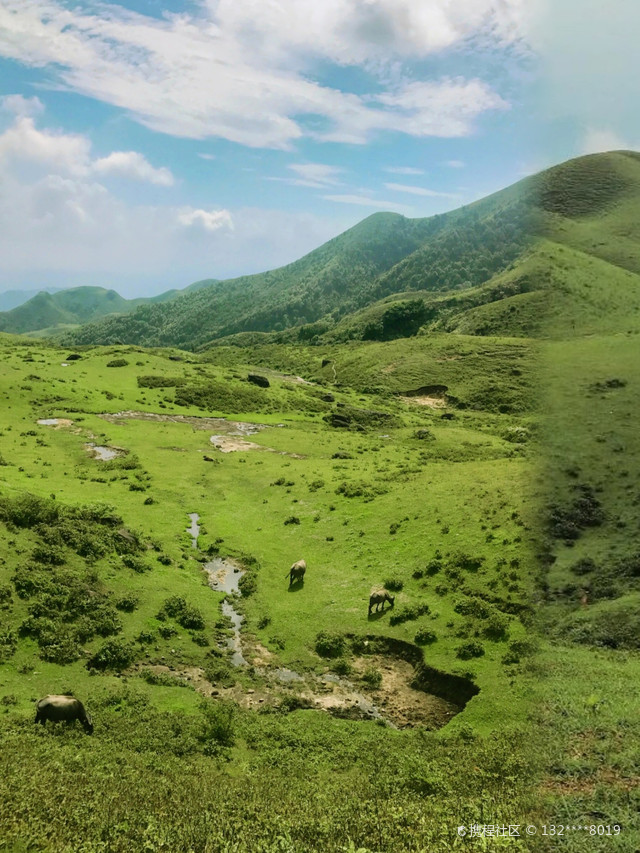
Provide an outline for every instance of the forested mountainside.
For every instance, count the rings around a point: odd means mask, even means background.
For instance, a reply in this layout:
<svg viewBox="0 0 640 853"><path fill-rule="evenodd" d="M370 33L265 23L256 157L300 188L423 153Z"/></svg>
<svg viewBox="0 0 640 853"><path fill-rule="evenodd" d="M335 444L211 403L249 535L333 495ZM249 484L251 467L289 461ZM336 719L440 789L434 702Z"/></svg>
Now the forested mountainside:
<svg viewBox="0 0 640 853"><path fill-rule="evenodd" d="M143 306L126 318L112 318L75 331L65 339L67 343L169 345L195 350L215 339L242 332L265 332L321 323L320 329L308 328L303 336L309 338L338 322L342 317L393 293L408 290L440 291L462 289L480 285L514 261L527 247L528 181L456 211L415 221L392 213L377 213L292 264L273 271L217 283L174 303Z"/></svg>

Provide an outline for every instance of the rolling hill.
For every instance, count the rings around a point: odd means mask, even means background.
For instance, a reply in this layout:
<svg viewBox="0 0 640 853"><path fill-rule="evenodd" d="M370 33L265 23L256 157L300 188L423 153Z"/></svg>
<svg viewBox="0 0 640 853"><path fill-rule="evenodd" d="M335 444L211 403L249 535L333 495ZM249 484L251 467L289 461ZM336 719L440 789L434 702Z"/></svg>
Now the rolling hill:
<svg viewBox="0 0 640 853"><path fill-rule="evenodd" d="M195 282L183 290L172 289L157 296L148 298L126 299L113 290L99 287L84 286L51 292L41 291L34 296L9 310L0 313L0 331L13 334L23 334L36 333L41 336L54 334L63 329L97 321L102 318L126 314L145 304L157 304L169 301L186 293L192 293L216 282L212 279Z"/></svg>
<svg viewBox="0 0 640 853"><path fill-rule="evenodd" d="M555 291L558 320L568 284L555 255L559 237L569 250L584 255L576 264L590 266L598 261L615 267L619 278L640 273L640 244L635 212L640 191L640 157L631 151L581 157L545 171L470 205L443 215L412 220L393 213L376 213L294 263L273 271L215 283L184 294L180 302L146 303L124 316L105 318L74 331L63 339L69 344L132 344L197 349L222 340L239 343L270 332L271 340L332 341L355 339L386 339L416 334L419 329L482 335L540 335L541 309L550 308L545 292ZM582 296L583 312L598 311L596 296Z"/></svg>
<svg viewBox="0 0 640 853"><path fill-rule="evenodd" d="M178 305L144 305L126 318L114 318L79 329L65 339L69 343L172 345L194 350L213 340L242 332L268 332L303 326L302 338L308 339L332 327L339 319L384 297L402 290L426 290L433 292L479 286L516 259L527 246L527 181L460 210L424 219L411 220L397 214L377 213L295 262L277 270L221 282L184 297Z"/></svg>

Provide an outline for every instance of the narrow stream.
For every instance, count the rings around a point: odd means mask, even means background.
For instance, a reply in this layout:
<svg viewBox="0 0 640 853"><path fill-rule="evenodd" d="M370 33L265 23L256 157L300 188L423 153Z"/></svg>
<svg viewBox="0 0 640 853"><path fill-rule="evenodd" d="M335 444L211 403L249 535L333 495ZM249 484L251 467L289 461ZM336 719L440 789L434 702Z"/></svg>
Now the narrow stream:
<svg viewBox="0 0 640 853"><path fill-rule="evenodd" d="M192 547L197 549L197 542L200 531L200 526L198 525L199 517L198 513L192 513L188 514L189 519L190 517L191 522L190 526L186 529L192 538Z"/></svg>
<svg viewBox="0 0 640 853"><path fill-rule="evenodd" d="M214 558L213 560L205 564L203 568L209 574L209 584L212 589L232 595L239 594L239 582L244 573L236 566L220 558ZM241 627L244 617L236 611L229 599L222 602L222 613L231 620L234 634L227 641L228 648L232 651L231 663L235 666L249 665L242 653L242 649L240 633Z"/></svg>

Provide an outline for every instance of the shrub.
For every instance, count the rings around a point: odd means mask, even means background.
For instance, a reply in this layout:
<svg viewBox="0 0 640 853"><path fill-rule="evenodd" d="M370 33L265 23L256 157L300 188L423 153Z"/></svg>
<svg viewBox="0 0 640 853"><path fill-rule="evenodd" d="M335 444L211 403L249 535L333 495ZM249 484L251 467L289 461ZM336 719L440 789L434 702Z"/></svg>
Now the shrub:
<svg viewBox="0 0 640 853"><path fill-rule="evenodd" d="M178 633L175 627L171 626L166 626L164 625L159 627L158 632L160 636L164 639L169 639L174 636Z"/></svg>
<svg viewBox="0 0 640 853"><path fill-rule="evenodd" d="M414 436L417 440L426 441L431 441L435 440L435 436L431 430L425 428L421 428L414 431Z"/></svg>
<svg viewBox="0 0 640 853"><path fill-rule="evenodd" d="M378 689L382 683L382 675L380 671L374 667L368 667L364 672L362 676L362 680L366 687L373 690Z"/></svg>
<svg viewBox="0 0 640 853"><path fill-rule="evenodd" d="M390 625L395 625L414 620L425 614L428 614L430 609L428 604L424 603L419 605L405 606L395 611L390 617Z"/></svg>
<svg viewBox="0 0 640 853"><path fill-rule="evenodd" d="M454 611L462 615L471 616L481 619L488 619L490 615L494 612L491 605L478 598L473 597L469 597L457 602L454 606Z"/></svg>
<svg viewBox="0 0 640 853"><path fill-rule="evenodd" d="M263 629L267 627L271 623L271 619L269 615L264 615L259 618L257 625L258 629Z"/></svg>
<svg viewBox="0 0 640 853"><path fill-rule="evenodd" d="M460 645L456 650L456 656L462 660L466 660L483 656L485 652L482 644L476 641L470 641Z"/></svg>
<svg viewBox="0 0 640 853"><path fill-rule="evenodd" d="M156 503L155 499L151 496L149 496L143 501L144 505L151 505Z"/></svg>
<svg viewBox="0 0 640 853"><path fill-rule="evenodd" d="M342 656L346 650L346 641L344 636L333 632L323 631L316 634L315 649L320 656L333 658Z"/></svg>
<svg viewBox="0 0 640 853"><path fill-rule="evenodd" d="M212 702L204 700L201 705L201 709L203 716L203 728L199 739L204 742L210 747L231 747L235 742L235 733L236 707L234 703L225 701Z"/></svg>
<svg viewBox="0 0 640 853"><path fill-rule="evenodd" d="M144 645L153 643L155 639L154 634L149 631L142 631L136 638L137 642Z"/></svg>
<svg viewBox="0 0 640 853"><path fill-rule="evenodd" d="M324 487L325 485L325 481L321 479L317 479L309 483L308 487L309 491L314 492Z"/></svg>
<svg viewBox="0 0 640 853"><path fill-rule="evenodd" d="M110 368L114 368L128 366L129 362L123 358L117 358L107 362L106 366Z"/></svg>
<svg viewBox="0 0 640 853"><path fill-rule="evenodd" d="M417 644L422 645L427 645L436 642L437 638L436 634L432 631L425 628L421 628L416 634L414 639Z"/></svg>
<svg viewBox="0 0 640 853"><path fill-rule="evenodd" d="M114 603L116 608L121 611L131 613L136 609L139 603L138 597L132 594L126 594L116 599Z"/></svg>
<svg viewBox="0 0 640 853"><path fill-rule="evenodd" d="M182 627L193 630L200 630L204 629L205 625L204 619L201 612L195 607L187 604L185 607L177 617L177 620Z"/></svg>
<svg viewBox="0 0 640 853"><path fill-rule="evenodd" d="M248 597L257 591L257 579L255 573L251 572L245 572L238 582L238 587L243 597Z"/></svg>
<svg viewBox="0 0 640 853"><path fill-rule="evenodd" d="M126 567L131 569L138 573L143 573L151 570L151 565L146 562L143 558L133 555L127 554L122 556L122 562Z"/></svg>
<svg viewBox="0 0 640 853"><path fill-rule="evenodd" d="M217 684L224 687L232 687L235 683L235 679L233 675L232 670L228 663L222 660L217 660L208 664L205 668L205 676L208 681L213 684Z"/></svg>
<svg viewBox="0 0 640 853"><path fill-rule="evenodd" d="M339 658L333 663L331 667L332 671L341 676L349 676L352 672L352 667L348 660L344 658Z"/></svg>
<svg viewBox="0 0 640 853"><path fill-rule="evenodd" d="M290 516L284 521L284 525L298 525L300 524L300 520L298 517L294 516Z"/></svg>
<svg viewBox="0 0 640 853"><path fill-rule="evenodd" d="M0 632L0 663L1 663L9 659L15 652L17 648L17 637L13 631L9 629L5 629Z"/></svg>
<svg viewBox="0 0 640 853"><path fill-rule="evenodd" d="M483 625L481 633L485 637L494 641L499 641L507 639L509 630L509 624L507 619L499 613L492 613Z"/></svg>
<svg viewBox="0 0 640 853"><path fill-rule="evenodd" d="M403 581L396 576L386 579L384 583L384 588L389 591L394 592L401 591L403 587Z"/></svg>
<svg viewBox="0 0 640 853"><path fill-rule="evenodd" d="M114 670L118 671L126 668L132 663L135 658L136 654L134 647L128 642L122 639L111 639L101 646L98 650L87 662L87 668L91 669L106 670Z"/></svg>

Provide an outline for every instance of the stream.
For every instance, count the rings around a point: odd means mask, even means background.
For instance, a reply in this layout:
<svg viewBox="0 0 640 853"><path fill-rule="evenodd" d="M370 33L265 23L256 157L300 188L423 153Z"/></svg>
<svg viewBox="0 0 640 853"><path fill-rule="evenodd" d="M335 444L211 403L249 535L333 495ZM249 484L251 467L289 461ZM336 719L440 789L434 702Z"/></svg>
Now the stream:
<svg viewBox="0 0 640 853"><path fill-rule="evenodd" d="M202 566L209 576L209 586L214 590L227 593L229 596L239 594L239 582L244 572L232 564L220 558L215 558ZM235 666L249 665L242 653L240 630L244 617L236 611L228 597L221 604L222 613L231 620L234 634L227 641L227 646L232 652L231 662Z"/></svg>

